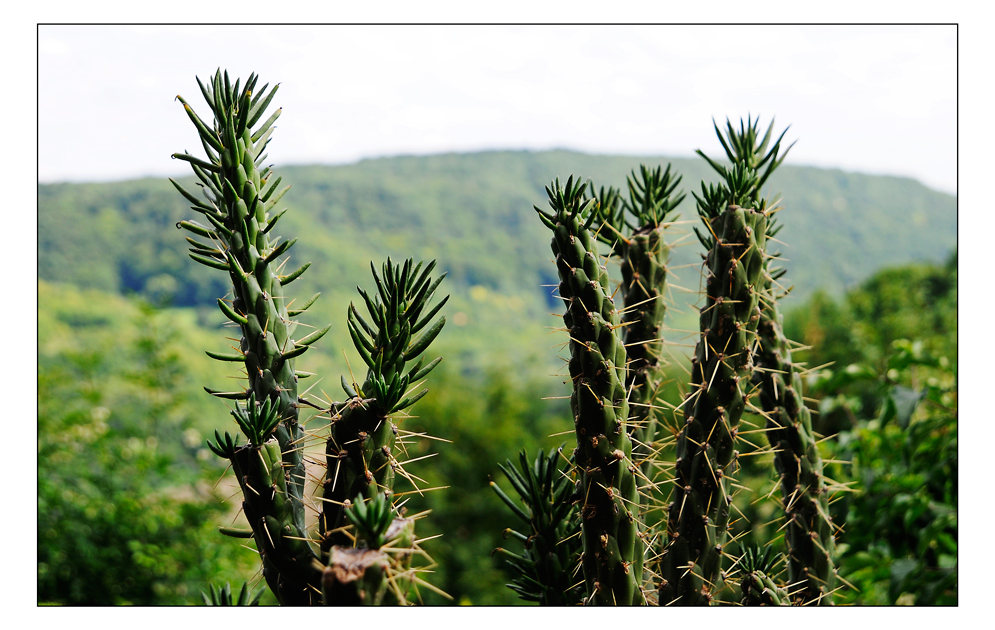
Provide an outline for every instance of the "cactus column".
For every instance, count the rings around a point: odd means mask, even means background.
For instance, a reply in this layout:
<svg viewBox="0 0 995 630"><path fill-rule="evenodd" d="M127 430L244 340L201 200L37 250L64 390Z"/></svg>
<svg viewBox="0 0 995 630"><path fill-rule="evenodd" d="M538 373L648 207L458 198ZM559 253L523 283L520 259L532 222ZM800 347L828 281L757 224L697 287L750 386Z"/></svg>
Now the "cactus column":
<svg viewBox="0 0 995 630"><path fill-rule="evenodd" d="M775 467L781 481L782 504L788 521L785 531L791 601L800 604L832 604L831 594L835 583L833 556L835 551L834 526L829 515L828 493L823 476L823 466L814 437L810 413L802 397L801 376L792 360L790 346L782 330L782 319L768 274L765 304L758 329L761 350L756 355L757 374L755 379L761 387L760 400L766 416L766 437L774 452Z"/></svg>
<svg viewBox="0 0 995 630"><path fill-rule="evenodd" d="M185 153L172 156L190 163L205 190L203 199L174 184L196 211L204 215L210 226L187 220L177 224L204 240L187 239L191 246L190 257L202 264L228 272L233 286L233 300L218 300L221 311L240 328L241 338L234 354L207 353L217 360L243 363L248 381L246 389L232 392L206 391L221 398L248 402L232 411L251 443L240 447L227 433L211 446L216 453L231 460L245 497L243 507L264 565L263 576L282 604L309 604L320 598L319 582L321 566L307 543L302 496L305 477L302 453L304 433L298 423L297 377L293 361L327 331L327 327L296 341L293 336L297 324L290 318L304 310L290 311L283 288L302 274L308 265L281 276L279 260L294 243L271 235L282 213L270 214L287 188L279 189L280 180L270 183L270 169L260 167L266 156L264 152L280 109L253 130L278 89L254 91L258 76L251 74L242 89L219 70L207 86L197 80L215 119L210 127L178 96L199 134L207 161Z"/></svg>
<svg viewBox="0 0 995 630"><path fill-rule="evenodd" d="M729 481L736 468L735 441L752 370L751 349L759 316L759 295L766 239L767 217L762 208L741 206L757 183L755 171L737 168L725 173L726 183L716 188L702 186L702 197L696 196L698 211L708 235L695 231L708 250L706 262L706 303L701 309L700 322L701 336L691 362L692 382L682 406L686 421L677 438L674 497L668 509L668 544L661 562L660 605L704 605L710 603L721 586L721 565L732 500Z"/></svg>
<svg viewBox="0 0 995 630"><path fill-rule="evenodd" d="M684 197L683 193L673 195L681 177L673 177L669 163L664 171L660 166L653 170L641 165L638 179L634 171L628 179L629 199L621 201L613 189L603 190L599 198L604 225L598 231L598 239L612 246L612 253L621 259L623 306L623 340L627 355L627 373L625 382L630 406L629 430L633 440L634 459L639 463L643 476L652 481L655 476L652 457L658 415L655 405L663 380L661 357L663 345L661 333L666 309L664 298L670 249L665 240L664 233L669 216Z"/></svg>
<svg viewBox="0 0 995 630"><path fill-rule="evenodd" d="M639 502L631 446L626 424L628 409L624 384L626 355L619 332L620 316L612 301L607 271L599 262L595 239L588 228L597 216L595 200L583 201L584 186L570 177L562 190L557 180L547 191L552 212L548 214L536 208L545 225L553 231L552 248L560 278L559 291L567 306L563 319L570 335L569 371L573 386L571 401L577 444L575 459L579 474L578 492L580 496L583 551L583 568L591 603L602 605L624 605L645 603L640 587L644 546L638 531Z"/></svg>
<svg viewBox="0 0 995 630"><path fill-rule="evenodd" d="M756 369L752 381L760 390L760 402L766 417L766 437L774 452L775 467L781 478L782 504L788 519L785 535L787 546L791 601L801 604L830 604L835 577L832 557L835 549L834 530L828 508L828 494L822 474L823 467L812 429L810 413L803 400L801 378L791 356L790 344L783 334L777 294L774 289L775 282L786 270L770 268L777 255L765 258L762 306L758 330L759 344L754 359ZM762 140L758 132L758 121L748 120L737 130L727 121L725 139L716 124L715 130L731 163L758 170L766 164L765 173L749 198L759 204L759 188L786 157L791 146L780 153L780 143L786 129L768 150L773 128L773 120ZM781 228L772 219L767 233L773 237Z"/></svg>

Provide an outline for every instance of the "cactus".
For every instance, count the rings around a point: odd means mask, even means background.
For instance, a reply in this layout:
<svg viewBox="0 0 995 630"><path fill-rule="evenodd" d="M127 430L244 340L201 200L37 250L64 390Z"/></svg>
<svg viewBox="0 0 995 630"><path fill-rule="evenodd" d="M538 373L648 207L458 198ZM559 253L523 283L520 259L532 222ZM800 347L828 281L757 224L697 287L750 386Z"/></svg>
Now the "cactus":
<svg viewBox="0 0 995 630"><path fill-rule="evenodd" d="M506 557L516 576L508 586L524 600L537 602L541 605L575 605L582 602L586 594L580 588L582 582L574 583L574 570L581 557L580 531L576 509L570 500L575 482L559 464L563 459L561 447L547 454L541 451L531 464L525 450L519 452L520 466L517 470L510 460L499 466L524 504L525 511L517 504L494 482L490 482L491 487L512 512L528 525L528 536L511 528L505 529L505 537L511 536L523 544L524 554L520 555L503 548L494 550Z"/></svg>
<svg viewBox="0 0 995 630"><path fill-rule="evenodd" d="M765 243L778 229L760 189L785 156L770 127L762 139L751 118L736 131L728 121L725 134L714 125L731 166L722 165L698 151L723 179L693 195L704 229L694 229L705 249L706 301L700 310L700 337L692 357L689 391L674 413L683 414L672 463L664 461L658 432L663 374L661 354L669 246L663 234L683 196L670 169L642 167L628 178L628 197L571 178L546 188L551 211L534 208L551 232L570 353L571 408L577 445L569 459L556 450L501 467L522 503L515 502L494 482L491 487L528 529L505 531L525 547L522 554L499 548L516 573L510 587L524 599L547 605L710 604L738 581L742 605L831 604L835 526L828 515L828 495L797 368L782 330L775 289L783 271L772 267ZM172 157L189 162L204 191L201 197L172 182L208 224L182 220L194 261L228 273L233 291L218 307L241 332L234 354L207 352L213 359L244 365L246 385L234 391L206 391L233 404L230 412L245 439L217 430L209 448L231 463L243 495L242 508L251 529L219 528L223 535L255 541L264 578L280 604L372 605L410 602L409 589L423 583L411 561L421 551L414 533L415 521L394 503L395 476L412 478L394 453L406 410L426 393L419 384L441 360L423 356L447 323L439 313L449 296L431 305L444 274L432 278L436 262L371 265L376 292L358 289L367 313L348 305L347 328L367 371L362 383L340 379L346 400L319 404L298 394L295 361L329 330L329 325L297 338L297 317L315 302L317 294L297 308L283 290L310 266L283 274L284 257L295 242L272 234L282 214L274 208L286 190L261 162L280 109L260 123L277 89L255 89L258 77L232 83L220 70L200 88L214 117L210 127L178 96L198 132L207 160L179 152ZM777 583L771 546L744 548L736 561L727 549L738 458L737 427L745 410L763 414L787 517L785 532L788 587ZM305 517L302 406L317 408L328 422L316 528L309 532ZM673 490L666 508L666 535L657 536L643 523L665 468L673 468ZM607 270L598 254L599 239L621 263L623 309L616 308ZM234 598L229 585L204 594L205 604L258 604L246 583ZM759 391L760 408L749 400Z"/></svg>
<svg viewBox="0 0 995 630"><path fill-rule="evenodd" d="M755 173L736 168L718 189L702 186L702 197L696 197L699 214L710 236L695 230L707 250L707 301L700 314L701 336L691 362L691 388L681 408L686 420L677 440L674 495L668 513L668 545L661 564L660 604L707 604L720 589L720 569L732 502L730 480L737 467L735 441L752 367L751 353L759 312L758 301L765 243L767 218L762 207L744 207L740 205L756 181Z"/></svg>
<svg viewBox="0 0 995 630"><path fill-rule="evenodd" d="M607 270L600 263L590 225L598 216L595 200L582 201L584 185L570 177L562 189L557 181L546 189L552 214L535 208L543 222L554 234L551 244L560 278L559 293L568 306L563 318L570 335L569 371L572 382L571 408L574 418L577 446L574 456L578 472L578 493L581 498L582 564L590 601L597 604L624 605L645 602L641 587L644 544L640 537L637 520L639 504L636 482L637 469L632 460L632 444L627 430L628 404L624 385L626 356L620 333L621 317L612 300Z"/></svg>
<svg viewBox="0 0 995 630"><path fill-rule="evenodd" d="M738 562L744 574L741 583L741 590L742 594L740 603L745 606L775 606L788 605L788 596L784 588L776 584L772 579L773 571L776 561L771 556L772 547L768 546L762 549L755 547L747 547Z"/></svg>
<svg viewBox="0 0 995 630"><path fill-rule="evenodd" d="M177 97L197 129L208 160L177 152L173 157L190 163L204 190L202 199L171 180L177 189L208 222L182 221L177 224L201 239L188 238L193 259L209 267L227 271L234 287L231 300L219 299L219 308L242 334L234 354L206 353L215 360L243 363L248 383L244 390L224 392L204 388L214 396L235 401L231 414L249 443L239 445L239 436L215 431L215 441L207 443L217 455L230 461L243 494L242 507L251 529L219 528L223 535L254 540L263 564L263 577L282 605L381 603L389 590L399 603L407 603L407 588L417 580L410 568L411 557L420 550L414 538L412 519L404 518L390 505L395 470L405 473L392 452L397 428L391 416L413 405L426 391L409 396L408 388L423 379L442 359L405 365L419 358L441 331L446 318L433 319L448 298L427 309L442 278L430 279L434 261L425 267L408 260L400 267L387 260L381 277L373 273L378 292L372 299L360 288L373 322L368 324L350 304L347 322L356 348L370 369L362 386L341 381L349 399L329 406L330 434L326 442L327 469L316 535L309 534L305 521L303 452L305 435L299 421L300 406L323 407L298 395L295 361L329 330L329 325L295 340L296 318L315 302L317 294L295 309L283 288L302 275L309 264L283 275L281 260L296 240L281 240L271 232L285 211L272 212L289 186L280 189L269 168L261 166L279 109L254 130L277 90L255 89L258 77L253 73L241 88L218 70L207 85L197 80L215 120L208 127L183 98ZM216 595L212 587L213 602L231 601L228 595Z"/></svg>
<svg viewBox="0 0 995 630"><path fill-rule="evenodd" d="M271 212L289 187L279 189L280 179L271 182L271 169L261 167L279 109L256 128L278 88L255 90L258 77L253 73L241 89L219 70L207 85L197 80L215 120L209 128L182 97L177 97L197 129L208 161L183 153L172 156L190 163L204 190L201 199L171 180L196 211L204 215L210 226L187 220L177 224L202 240L188 238L191 258L209 267L227 271L233 286L232 300L218 299L220 310L240 328L241 339L234 355L207 353L216 360L243 363L248 383L244 391L224 392L207 389L212 395L236 401L235 417L251 441L240 447L226 433L211 449L231 461L245 497L244 510L263 561L263 575L281 603L313 604L322 566L307 542L303 496L305 473L302 453L304 434L298 422L299 399L294 361L328 330L328 326L295 340L296 323L291 318L283 288L302 274L308 265L282 276L279 260L296 241L279 239L271 233L283 212Z"/></svg>
<svg viewBox="0 0 995 630"><path fill-rule="evenodd" d="M784 270L769 270L767 274L764 306L758 328L760 346L756 354L756 368L754 383L760 387L759 396L766 418L766 437L774 452L775 469L780 477L782 503L787 519L785 532L788 560L788 577L790 584L802 584L792 589L792 601L801 604L832 604L830 595L835 585L836 573L833 561L836 528L829 513L828 491L823 474L823 465L812 428L811 415L803 399L801 375L791 356L791 345L782 332L783 318L779 311L774 285Z"/></svg>
<svg viewBox="0 0 995 630"><path fill-rule="evenodd" d="M206 606L258 606L264 590L260 590L255 593L251 593L247 583L243 583L237 598L232 596L231 584L226 582L224 587L216 589L213 584L209 585L210 591L210 596L206 593L202 592L202 597Z"/></svg>
<svg viewBox="0 0 995 630"><path fill-rule="evenodd" d="M603 219L602 226L597 232L598 238L612 247L611 253L621 260L623 306L622 337L627 355L625 384L630 407L629 425L635 461L639 463L642 477L652 484L657 475L653 468L653 454L659 414L656 402L663 384L662 356L663 340L661 334L666 308L664 293L670 249L664 238L664 231L670 221L672 212L684 198L684 193L673 194L682 177L672 175L669 163L665 171L660 166L653 170L641 165L639 178L634 171L627 179L629 198L622 200L614 189L602 190L598 197Z"/></svg>
<svg viewBox="0 0 995 630"><path fill-rule="evenodd" d="M746 573L740 582L743 604L829 603L833 580L834 533L808 411L802 402L800 377L790 358L790 346L781 331L773 285L783 272L771 268L765 242L778 230L760 190L788 152L781 152L782 135L771 144L773 123L761 140L752 118L735 130L728 122L726 136L714 125L731 165L727 167L698 152L723 179L719 185L704 185L694 199L705 229L694 229L705 249L706 301L700 312L701 336L692 359L689 392L677 409L686 418L676 432L673 490L667 509L666 545L657 551L659 575L647 569L646 577L656 588L659 605L698 605L716 603L735 575L726 549L738 461L738 425L745 410L763 415L782 486L782 502L788 515L788 581L803 585L790 593L772 580L770 550L745 549L738 561ZM603 580L613 578L611 550L590 545L596 535L606 544L622 530L598 530L585 511L597 514L589 499L590 469L601 473L605 462L592 447L611 426L626 426L633 442L619 441L616 457L648 482L646 496L637 496L626 516L645 514L652 505L656 468L666 467L655 432L662 370L659 359L668 248L661 235L666 216L681 199L672 196L677 183L668 170L641 168L642 181L629 177L629 202L620 202L617 190L590 187L592 200L581 200L582 187L568 180L566 188L546 188L553 214L538 211L544 224L554 231L553 247L567 309L564 319L570 333L572 404L579 447L575 452L579 481L588 603L619 603L621 588L605 598ZM621 260L625 318L619 323L592 240L607 243ZM620 474L620 486L610 486L616 479L596 482L609 498L629 480ZM612 335L621 326L625 355L617 354ZM653 534L634 517L639 542ZM518 555L512 560L520 574L533 565ZM613 378L625 380L626 397L618 399ZM759 390L762 409L750 401ZM510 585L521 593L525 581Z"/></svg>
<svg viewBox="0 0 995 630"><path fill-rule="evenodd" d="M792 586L792 601L801 604L819 604L832 603L827 595L834 589L835 573L832 558L835 549L834 530L828 507L828 493L822 472L823 467L811 425L811 415L802 397L802 382L797 366L792 361L791 346L783 333L778 301L789 292L776 284L786 270L771 266L780 254L766 257L761 315L757 330L759 343L755 356L754 385L759 387L759 398L766 422L766 437L774 453L775 469L780 476L782 504L788 520L785 531L788 563L788 579ZM758 121L749 120L736 131L728 120L724 137L716 124L715 129L730 161L757 170L767 164L764 180L783 162L791 146L780 153L780 142L787 130L768 148L773 129L773 120L761 140L758 131ZM774 237L782 226L772 219L768 226L768 237ZM752 201L759 202L759 189L754 189ZM775 288L785 291L780 295Z"/></svg>
<svg viewBox="0 0 995 630"><path fill-rule="evenodd" d="M406 365L421 356L445 325L445 316L432 320L447 300L447 296L431 309L427 308L445 274L434 280L429 276L435 265L434 260L421 272L422 263L415 264L409 259L401 266L395 266L389 259L383 267L382 278L372 269L378 292L372 297L362 289L358 289L365 303L372 323L366 321L351 303L348 312L348 327L356 348L369 369L363 385L351 384L342 378L342 387L349 397L346 402L333 404L328 411L331 422L331 434L326 447L327 476L324 482L323 512L318 526L323 535L322 551L327 552L333 544L343 545L349 542L341 528L344 523L344 502L379 493L392 494L395 470L401 470L393 452L397 428L390 416L413 405L427 390L408 396L406 391L423 379L442 360L438 357L426 364L421 359L411 368Z"/></svg>
<svg viewBox="0 0 995 630"><path fill-rule="evenodd" d="M405 560L413 546L413 523L411 519L397 518L386 494L377 492L371 499L365 499L361 496L344 511L347 520L355 527L358 546L331 546L328 564L324 570L322 582L323 598L326 604L339 605L378 605L382 603L390 585L394 585L393 592L399 603L406 603L406 593L409 580L401 575L406 569ZM390 546L402 556L391 556L385 549Z"/></svg>

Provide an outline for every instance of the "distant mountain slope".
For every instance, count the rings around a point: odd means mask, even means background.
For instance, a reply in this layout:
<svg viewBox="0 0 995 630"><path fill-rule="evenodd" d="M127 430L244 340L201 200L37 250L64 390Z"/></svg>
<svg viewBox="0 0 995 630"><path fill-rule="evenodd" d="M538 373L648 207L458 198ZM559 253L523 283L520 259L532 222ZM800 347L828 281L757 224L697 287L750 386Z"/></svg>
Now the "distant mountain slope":
<svg viewBox="0 0 995 630"><path fill-rule="evenodd" d="M530 152L489 152L375 159L344 166L277 166L275 171L294 187L283 199L291 209L275 231L299 237L291 266L310 259L314 266L293 288L303 299L320 290L324 293L311 320L339 321L358 284L369 285L369 264L388 257L438 258L440 269L449 271L450 313L463 313L465 326L448 334L461 347L499 343L503 336L533 339L544 326L557 325L547 313L557 308L547 285L555 284L548 233L535 216L532 205L546 206L544 184L575 173L599 185L625 186L625 176L639 165L672 162L689 194L679 212L689 225L697 222L690 192L715 179L703 160L591 155L564 151ZM907 179L790 166L790 159L771 180L771 190L784 193L783 230L778 237L797 295L803 297L819 287L837 295L882 267L917 260L943 260L956 246L956 198ZM172 293L178 306L213 305L227 290L227 277L193 263L186 255L185 234L173 227L180 219L197 218L165 178L101 184L39 184L39 278L113 292ZM672 260L681 286L697 290L700 246L691 234Z"/></svg>

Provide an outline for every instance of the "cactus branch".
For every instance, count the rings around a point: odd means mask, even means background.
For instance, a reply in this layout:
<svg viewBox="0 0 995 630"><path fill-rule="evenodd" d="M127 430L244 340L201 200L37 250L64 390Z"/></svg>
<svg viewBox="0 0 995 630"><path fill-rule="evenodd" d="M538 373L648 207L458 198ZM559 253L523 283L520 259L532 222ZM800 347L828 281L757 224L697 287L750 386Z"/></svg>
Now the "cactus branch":
<svg viewBox="0 0 995 630"><path fill-rule="evenodd" d="M574 456L578 470L578 491L582 498L581 517L584 574L591 603L602 605L645 604L641 588L644 544L639 535L639 502L632 459L632 444L627 431L628 405L624 384L626 355L619 331L621 317L612 300L607 271L599 262L594 235L589 228L597 216L596 200L582 198L585 186L571 177L562 189L558 180L546 188L552 214L536 209L554 234L551 244L560 278L559 291L567 306L563 319L570 335L570 354L569 369L573 387L571 401L577 444Z"/></svg>
<svg viewBox="0 0 995 630"><path fill-rule="evenodd" d="M706 302L700 313L700 338L692 358L691 381L683 407L685 421L677 440L674 493L669 508L668 543L661 561L660 605L707 605L722 588L722 563L732 501L732 478L737 466L736 433L745 406L752 366L751 346L755 343L768 219L763 206L752 204L749 195L756 188L758 178L754 170L738 164L729 170L709 160L725 179L717 188L702 188L702 197L696 196L698 213L709 235L699 232L699 238L710 249L706 258Z"/></svg>

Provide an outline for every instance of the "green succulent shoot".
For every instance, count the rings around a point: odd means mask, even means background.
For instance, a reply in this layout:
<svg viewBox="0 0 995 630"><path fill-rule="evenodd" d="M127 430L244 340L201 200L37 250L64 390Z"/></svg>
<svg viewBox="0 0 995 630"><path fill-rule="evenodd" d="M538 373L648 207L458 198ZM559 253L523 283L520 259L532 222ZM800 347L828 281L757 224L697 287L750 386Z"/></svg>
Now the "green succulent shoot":
<svg viewBox="0 0 995 630"><path fill-rule="evenodd" d="M752 545L745 548L738 562L743 573L741 584L742 597L740 603L747 606L788 605L789 599L785 589L777 585L773 579L777 572L776 565L781 561L780 554L774 555L772 546L761 547L756 545Z"/></svg>
<svg viewBox="0 0 995 630"><path fill-rule="evenodd" d="M581 603L585 596L573 574L581 554L580 525L576 508L571 498L576 484L569 472L570 464L563 455L563 446L547 453L540 450L534 461L530 461L524 448L519 454L519 467L508 460L500 468L521 500L521 505L513 500L494 481L489 484L505 505L526 525L524 530L509 528L505 530L505 538L510 537L522 543L523 553L519 554L503 548L496 549L507 561L515 576L508 586L524 600L537 602L543 605L575 605Z"/></svg>
<svg viewBox="0 0 995 630"><path fill-rule="evenodd" d="M423 390L410 397L405 396L408 386L421 380L442 361L440 356L426 364L421 359L410 369L406 364L419 358L440 333L446 322L444 315L431 321L450 298L445 297L432 307L428 308L436 289L444 278L445 272L433 281L430 275L436 264L433 260L421 272L422 262L414 265L412 259L408 259L401 265L395 265L389 258L382 268L382 279L371 262L371 268L378 291L371 297L362 287L357 288L365 303L370 320L366 320L351 303L348 312L348 327L356 349L369 369L366 381L358 391L343 379L343 389L351 397L359 396L377 399L375 405L385 414L401 411L412 405L428 391Z"/></svg>
<svg viewBox="0 0 995 630"><path fill-rule="evenodd" d="M253 594L249 589L247 581L243 583L237 597L233 596L230 583L226 582L223 588L215 588L214 584L209 584L210 594L202 592L202 597L206 606L258 606L264 590L261 589Z"/></svg>
<svg viewBox="0 0 995 630"><path fill-rule="evenodd" d="M356 528L357 539L363 541L369 549L379 549L387 543L387 536L395 517L393 508L389 499L383 494L377 494L368 500L361 496L345 511L346 518Z"/></svg>
<svg viewBox="0 0 995 630"><path fill-rule="evenodd" d="M252 444L259 445L265 442L269 438L276 426L280 421L278 406L269 398L260 404L256 401L255 392L251 392L244 407L236 401L236 408L230 412L245 435L249 437Z"/></svg>
<svg viewBox="0 0 995 630"><path fill-rule="evenodd" d="M441 356L427 362L423 355L443 329L447 318L437 315L448 300L448 295L432 306L436 290L446 274L432 279L435 262L415 264L411 258L397 265L389 259L382 266L380 274L371 263L376 292L370 293L358 287L367 311L365 318L353 303L348 307L348 327L355 347L369 370L362 384L341 379L341 385L348 397L347 401L333 403L327 413L331 421L330 438L326 444L326 462L328 474L324 483L323 510L319 522L324 554L334 545L343 545L348 542L341 529L345 524L345 501L356 503L359 498L393 493L395 473L405 474L394 455L398 418L393 415L406 410L427 393L427 389L411 392L441 361Z"/></svg>

